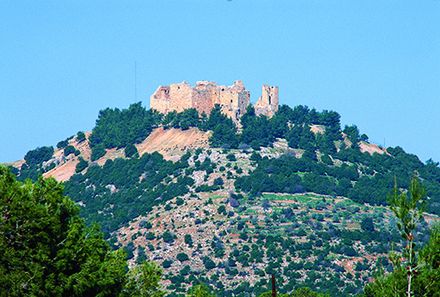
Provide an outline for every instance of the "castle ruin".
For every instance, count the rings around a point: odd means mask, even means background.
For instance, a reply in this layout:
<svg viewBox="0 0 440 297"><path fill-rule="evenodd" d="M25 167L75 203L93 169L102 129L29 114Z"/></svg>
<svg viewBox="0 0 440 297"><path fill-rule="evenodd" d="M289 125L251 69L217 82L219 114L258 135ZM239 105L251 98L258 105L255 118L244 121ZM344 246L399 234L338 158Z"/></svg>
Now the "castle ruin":
<svg viewBox="0 0 440 297"><path fill-rule="evenodd" d="M207 81L198 81L194 87L185 82L174 84L167 86L159 86L150 98L150 108L165 114L172 111L182 112L184 109L195 108L200 114L204 113L208 115L217 103L220 105L223 113L228 116L236 122L246 111L247 106L250 104L250 92L246 89L241 81L235 81L232 86L218 86L216 83ZM278 109L278 87L269 86L263 85L262 95L255 106L256 114L260 115L273 116Z"/></svg>
<svg viewBox="0 0 440 297"><path fill-rule="evenodd" d="M278 87L274 86L263 85L262 90L262 94L259 98L254 107L257 115L265 115L269 117L272 117L278 110L279 100L278 91Z"/></svg>

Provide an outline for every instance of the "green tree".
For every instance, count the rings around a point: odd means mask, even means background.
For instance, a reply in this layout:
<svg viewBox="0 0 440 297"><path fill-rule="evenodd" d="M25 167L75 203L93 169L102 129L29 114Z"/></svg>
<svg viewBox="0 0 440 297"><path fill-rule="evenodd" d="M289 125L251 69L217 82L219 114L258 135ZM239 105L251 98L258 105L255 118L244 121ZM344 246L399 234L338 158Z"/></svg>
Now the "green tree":
<svg viewBox="0 0 440 297"><path fill-rule="evenodd" d="M272 130L272 122L265 116L257 116L253 107L250 104L247 109L245 114L241 117L242 131L240 138L241 138L241 142L250 145L254 149L258 149L262 146L271 146L274 140L275 140L274 133Z"/></svg>
<svg viewBox="0 0 440 297"><path fill-rule="evenodd" d="M171 232L167 230L167 231L164 232L162 236L164 241L168 243L170 243L174 242L175 237Z"/></svg>
<svg viewBox="0 0 440 297"><path fill-rule="evenodd" d="M208 129L214 131L209 140L212 147L216 147L233 148L238 148L238 138L236 133L237 129L233 121L222 113L220 105L215 105L211 112L208 120L206 125Z"/></svg>
<svg viewBox="0 0 440 297"><path fill-rule="evenodd" d="M341 131L340 122L340 116L337 112L333 111L324 110L319 114L319 118L318 123L322 125L326 126L326 132L330 137L333 140L340 140L341 138L340 129Z"/></svg>
<svg viewBox="0 0 440 297"><path fill-rule="evenodd" d="M215 262L211 260L208 256L205 256L203 259L203 263L206 269L209 270L210 270L216 267L216 266Z"/></svg>
<svg viewBox="0 0 440 297"><path fill-rule="evenodd" d="M374 232L375 230L373 219L370 217L365 217L361 222L361 229L364 231L370 232Z"/></svg>
<svg viewBox="0 0 440 297"><path fill-rule="evenodd" d="M190 247L194 246L193 245L193 243L192 236L190 234L185 234L184 238L184 242Z"/></svg>
<svg viewBox="0 0 440 297"><path fill-rule="evenodd" d="M290 295L292 297L325 297L329 296L328 294L316 292L310 289L311 288L304 287L306 288L300 288L293 291Z"/></svg>
<svg viewBox="0 0 440 297"><path fill-rule="evenodd" d="M180 254L177 254L176 258L181 262L183 262L189 260L189 258L187 254L183 253L178 253Z"/></svg>
<svg viewBox="0 0 440 297"><path fill-rule="evenodd" d="M158 124L161 119L161 115L154 111L145 109L140 103L131 104L127 109L112 109L108 108L100 111L96 124L89 139L91 148L93 148L98 145L103 145L104 148L124 147L131 143L138 143L144 140Z"/></svg>
<svg viewBox="0 0 440 297"><path fill-rule="evenodd" d="M68 155L73 154L77 151L73 146L69 145L65 147L64 150L64 155L66 156L70 156Z"/></svg>
<svg viewBox="0 0 440 297"><path fill-rule="evenodd" d="M60 149L62 149L66 147L68 145L69 141L72 137L68 138L57 143L56 147Z"/></svg>
<svg viewBox="0 0 440 297"><path fill-rule="evenodd" d="M398 228L405 242L402 253L390 252L390 259L393 265L394 271L386 276L380 272L373 283L368 284L364 289L365 295L369 297L396 296L440 296L440 225L434 226L431 231L431 235L429 241L422 250L417 249L415 243L415 229L422 219L424 205L425 191L418 179L415 177L411 180L408 192L401 191L399 192L396 184L393 195L389 197L390 208L398 219Z"/></svg>
<svg viewBox="0 0 440 297"><path fill-rule="evenodd" d="M280 105L279 109L275 115L270 119L270 122L272 127L271 129L274 137L279 138L285 138L286 133L289 131L289 127L288 123L290 114L292 110L289 106L285 105Z"/></svg>
<svg viewBox="0 0 440 297"><path fill-rule="evenodd" d="M53 179L45 179L41 178L34 184L29 180L23 183L16 181L14 176L4 167L0 167L0 291L2 296L113 296L120 292L125 282L126 266L125 256L122 251L112 251L96 226L88 228L79 216L79 208L67 197L63 196L63 187Z"/></svg>
<svg viewBox="0 0 440 297"><path fill-rule="evenodd" d="M336 153L336 148L334 142L331 137L326 131L324 134L322 134L318 133L316 137L316 142L318 147L321 152L328 154L332 154Z"/></svg>
<svg viewBox="0 0 440 297"><path fill-rule="evenodd" d="M289 147L295 148L299 148L299 143L301 136L302 130L303 130L301 126L297 124L294 125L286 134L286 138L288 142Z"/></svg>
<svg viewBox="0 0 440 297"><path fill-rule="evenodd" d="M144 262L148 259L146 254L145 253L145 248L141 246L138 246L138 254L136 259L136 263L139 264L143 263Z"/></svg>
<svg viewBox="0 0 440 297"><path fill-rule="evenodd" d="M91 156L91 160L94 161L98 160L99 159L106 154L106 152L105 148L103 144L98 144L92 148Z"/></svg>
<svg viewBox="0 0 440 297"><path fill-rule="evenodd" d="M139 296L140 297L160 297L165 296L165 292L162 288L160 282L162 274L162 269L152 262L145 262L129 270L127 282L122 292L121 297Z"/></svg>
<svg viewBox="0 0 440 297"><path fill-rule="evenodd" d="M88 163L88 162L81 157L79 157L79 162L76 167L75 172L77 173L82 172L86 167L87 169Z"/></svg>
<svg viewBox="0 0 440 297"><path fill-rule="evenodd" d="M47 179L40 178L33 184L29 179L24 182L17 181L7 168L0 165L0 296L122 296L145 296L160 297L165 295L159 284L162 271L153 263L145 262L127 272L126 256L122 249L113 251L97 226L86 227L85 223L79 216L79 208L67 197L63 195L63 186L51 178Z"/></svg>
<svg viewBox="0 0 440 297"><path fill-rule="evenodd" d="M80 131L79 131L76 136L77 142L79 143L87 139L86 138L86 137L84 132Z"/></svg>
<svg viewBox="0 0 440 297"><path fill-rule="evenodd" d="M54 151L53 147L41 147L34 150L29 151L25 156L24 158L26 162L29 166L33 165L37 165L49 160L52 156L54 152Z"/></svg>
<svg viewBox="0 0 440 297"><path fill-rule="evenodd" d="M199 123L199 115L196 109L195 108L185 109L182 113L179 114L179 126L182 130L186 130L190 128L191 127L197 127Z"/></svg>
<svg viewBox="0 0 440 297"><path fill-rule="evenodd" d="M414 177L411 181L411 184L408 193L404 192L398 193L397 182L395 185L394 194L389 198L390 208L398 219L399 220L397 225L402 237L406 242L406 244L402 255L391 255L394 260L394 264L402 267L405 266L407 271L407 284L406 295L409 297L413 295L411 287L417 264L416 252L414 242L414 231L417 224L421 221L423 214L423 209L421 204L426 196L425 190L420 184L417 178ZM402 256L407 260L403 262L400 260Z"/></svg>
<svg viewBox="0 0 440 297"><path fill-rule="evenodd" d="M299 145L299 148L307 150L311 152L313 152L315 150L316 146L315 136L311 130L309 125L304 125L304 128L303 126L302 130L298 145Z"/></svg>
<svg viewBox="0 0 440 297"><path fill-rule="evenodd" d="M352 143L354 147L357 147L357 144L361 139L359 131L356 125L352 125L348 126L346 125L344 128L343 132L345 133L348 138Z"/></svg>
<svg viewBox="0 0 440 297"><path fill-rule="evenodd" d="M188 291L187 297L215 297L215 295L213 294L208 286L204 284L199 284L191 287Z"/></svg>
<svg viewBox="0 0 440 297"><path fill-rule="evenodd" d="M138 157L139 157L138 151L135 145L133 144L128 144L124 150L125 155L127 158Z"/></svg>

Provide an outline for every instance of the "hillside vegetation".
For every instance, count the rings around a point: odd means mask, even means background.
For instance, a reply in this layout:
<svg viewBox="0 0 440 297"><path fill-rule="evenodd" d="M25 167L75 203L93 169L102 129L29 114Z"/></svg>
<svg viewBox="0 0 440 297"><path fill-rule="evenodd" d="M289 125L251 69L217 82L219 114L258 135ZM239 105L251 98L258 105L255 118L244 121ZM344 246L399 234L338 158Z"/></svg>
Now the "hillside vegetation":
<svg viewBox="0 0 440 297"><path fill-rule="evenodd" d="M386 254L392 248L399 250L403 247L395 219L384 207L387 203L386 198L396 185L398 189L409 189L412 175L418 177L428 196L426 212L414 235L418 244L427 243L429 236L429 224L438 220L440 212L440 166L431 160L424 163L399 147L382 148L369 143L367 135L361 134L356 126L340 127L340 114L332 111L319 112L304 106L282 106L273 118L257 116L250 106L238 125L222 114L218 106L208 115L200 115L193 109L163 115L146 109L138 102L127 109L106 109L101 111L91 134L81 132L57 144L56 148L48 147L38 148L26 154L24 165L11 168L19 180L37 179L39 175L62 176L66 193L80 206L80 214L88 224L99 223L112 247L125 247L132 266L149 258L165 268L165 288L175 296L187 291L191 283L205 282L220 296L242 295L250 290L259 294L269 289L267 281L272 273L278 277L280 290L287 292L305 286L334 295L349 295L361 293L363 286L371 279L374 269L394 270ZM190 132L201 140L175 142L168 141L165 149L152 142L172 130L173 137ZM59 167L70 167L69 175L53 174Z"/></svg>

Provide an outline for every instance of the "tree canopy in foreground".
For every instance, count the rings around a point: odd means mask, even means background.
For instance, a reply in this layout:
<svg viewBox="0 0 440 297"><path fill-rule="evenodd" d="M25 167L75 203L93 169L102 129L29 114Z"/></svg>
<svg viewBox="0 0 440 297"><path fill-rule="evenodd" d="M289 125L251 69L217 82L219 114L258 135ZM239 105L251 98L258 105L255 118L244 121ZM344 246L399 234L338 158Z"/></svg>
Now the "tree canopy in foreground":
<svg viewBox="0 0 440 297"><path fill-rule="evenodd" d="M63 187L53 179L40 179L34 183L29 180L19 183L6 167L0 167L0 296L164 296L158 283L162 272L155 264L147 262L136 269L128 271L126 257L122 250L113 251L104 239L97 226L87 227L79 216L79 209L69 198L63 195Z"/></svg>
<svg viewBox="0 0 440 297"><path fill-rule="evenodd" d="M365 296L370 297L401 296L440 296L440 225L434 225L431 231L429 242L421 248L416 246L414 236L416 227L423 218L424 202L426 195L425 189L421 185L418 178L414 177L411 181L408 191L399 191L396 186L393 194L389 198L390 207L398 220L397 226L405 243L403 251L399 253L392 251L389 257L393 265L393 272L389 274L385 275L381 273L376 277L375 281L369 284L365 288Z"/></svg>

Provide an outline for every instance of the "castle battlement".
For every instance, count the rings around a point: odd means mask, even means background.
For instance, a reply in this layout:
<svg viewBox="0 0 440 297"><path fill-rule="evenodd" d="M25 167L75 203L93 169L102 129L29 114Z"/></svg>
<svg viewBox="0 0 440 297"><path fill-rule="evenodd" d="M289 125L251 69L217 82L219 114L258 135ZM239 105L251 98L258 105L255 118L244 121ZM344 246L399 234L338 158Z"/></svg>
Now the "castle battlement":
<svg viewBox="0 0 440 297"><path fill-rule="evenodd" d="M168 86L159 86L150 98L150 108L165 114L172 111L182 112L184 109L194 108L200 113L209 114L216 104L220 105L223 113L231 118L236 122L246 111L247 106L250 104L250 92L244 86L243 81L236 81L230 86L222 86L210 81L198 81L194 87L186 82L171 84ZM262 95L255 106L256 114L266 115L270 117L278 110L278 87L264 85Z"/></svg>

